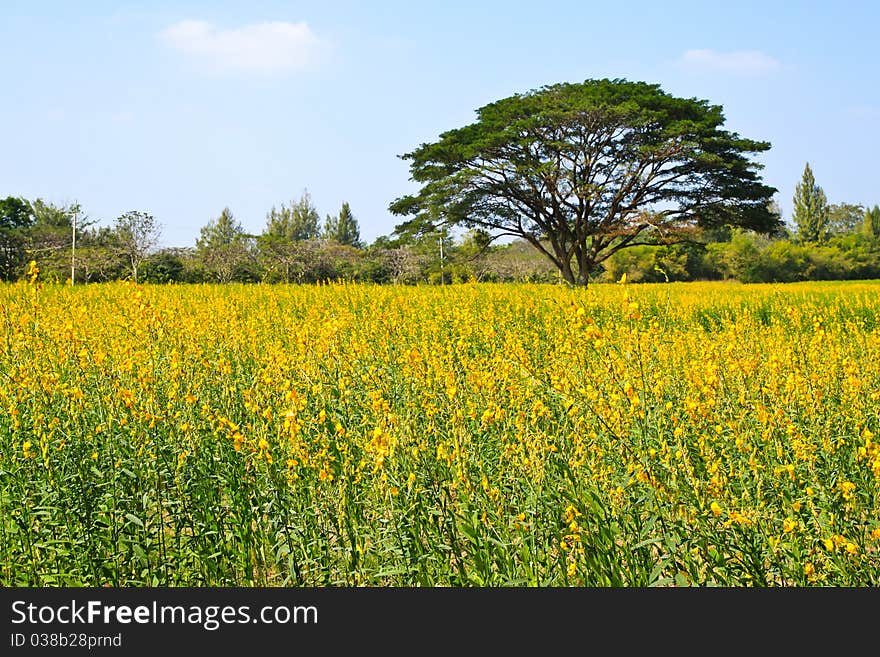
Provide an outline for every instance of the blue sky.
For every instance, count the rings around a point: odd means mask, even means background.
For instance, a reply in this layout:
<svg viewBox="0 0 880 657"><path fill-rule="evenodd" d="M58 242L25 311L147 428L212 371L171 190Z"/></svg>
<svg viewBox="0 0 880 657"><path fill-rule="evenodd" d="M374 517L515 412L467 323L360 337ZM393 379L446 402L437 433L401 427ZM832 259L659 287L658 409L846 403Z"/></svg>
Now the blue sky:
<svg viewBox="0 0 880 657"><path fill-rule="evenodd" d="M880 72L877 40L880 6L870 2L602 2L571 1L319 2L169 0L148 2L0 0L0 66L5 100L0 105L0 196L39 197L57 203L77 201L102 226L129 209L150 212L162 223L165 246L193 246L201 227L228 205L249 232L261 232L268 208L295 199L307 188L322 217L348 200L367 241L391 232L398 221L386 208L395 197L417 190L398 155L474 119L474 110L497 99L553 83L607 77L659 83L670 94L707 99L724 107L728 129L773 145L759 160L788 220L792 195L807 160L831 202L880 203Z"/></svg>

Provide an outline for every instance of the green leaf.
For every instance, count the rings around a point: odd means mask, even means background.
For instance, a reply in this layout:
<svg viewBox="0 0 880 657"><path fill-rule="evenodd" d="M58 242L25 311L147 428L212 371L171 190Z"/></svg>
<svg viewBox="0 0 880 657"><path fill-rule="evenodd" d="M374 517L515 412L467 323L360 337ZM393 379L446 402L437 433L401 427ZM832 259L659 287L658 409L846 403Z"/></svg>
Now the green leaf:
<svg viewBox="0 0 880 657"><path fill-rule="evenodd" d="M132 523L143 529L144 523L136 516L130 513L125 513L125 517Z"/></svg>

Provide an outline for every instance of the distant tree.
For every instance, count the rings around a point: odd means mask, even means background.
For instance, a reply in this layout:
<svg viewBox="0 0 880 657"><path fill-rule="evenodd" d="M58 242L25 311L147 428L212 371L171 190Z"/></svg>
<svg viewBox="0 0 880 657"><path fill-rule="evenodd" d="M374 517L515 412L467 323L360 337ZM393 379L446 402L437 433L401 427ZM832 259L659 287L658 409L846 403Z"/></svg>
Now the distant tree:
<svg viewBox="0 0 880 657"><path fill-rule="evenodd" d="M143 262L142 269L142 279L147 282L163 284L182 281L184 276L184 264L180 256L171 250L165 249L151 255Z"/></svg>
<svg viewBox="0 0 880 657"><path fill-rule="evenodd" d="M880 237L880 206L876 205L873 208L865 210L863 222L863 231L868 237L875 238Z"/></svg>
<svg viewBox="0 0 880 657"><path fill-rule="evenodd" d="M34 219L32 226L27 230L27 258L38 260L42 274L48 280L64 280L70 278L74 218L76 218L78 249L80 238L85 235L88 228L97 223L82 212L81 206L77 202L59 205L38 198L31 203Z"/></svg>
<svg viewBox="0 0 880 657"><path fill-rule="evenodd" d="M274 206L267 215L267 227L265 233L273 237L279 237L291 241L299 241L319 238L320 231L319 226L320 216L312 203L310 193L305 189L299 200L293 201L288 205L282 204L278 211Z"/></svg>
<svg viewBox="0 0 880 657"><path fill-rule="evenodd" d="M133 281L138 283L138 273L140 265L152 251L158 243L161 235L161 227L152 215L138 211L129 211L118 217L114 225L116 251L127 261Z"/></svg>
<svg viewBox="0 0 880 657"><path fill-rule="evenodd" d="M328 214L325 220L323 236L326 239L332 240L340 244L360 248L363 246L360 239L360 233L358 223L352 213L348 202L344 202L338 214L334 216Z"/></svg>
<svg viewBox="0 0 880 657"><path fill-rule="evenodd" d="M196 252L204 267L219 282L229 282L235 279L237 272L246 266L251 254L250 249L249 238L238 221L234 217L230 209L226 206L217 219L211 221L200 230L200 235L196 243Z"/></svg>
<svg viewBox="0 0 880 657"><path fill-rule="evenodd" d="M620 251L607 260L604 264L604 273L603 277L606 281L613 282L620 280L622 275L626 273L626 281L631 283L644 282L683 281L690 277L687 267L688 261L687 253L678 245L670 246L642 246Z"/></svg>
<svg viewBox="0 0 880 657"><path fill-rule="evenodd" d="M300 245L306 242L296 242L280 235L264 232L256 238L258 258L261 265L265 282L280 282L291 283L303 250Z"/></svg>
<svg viewBox="0 0 880 657"><path fill-rule="evenodd" d="M263 279L267 281L302 282L308 278L308 273L316 266L318 245L311 243L320 237L319 215L311 200L308 190L304 190L299 200L292 201L289 205L282 204L279 210L274 207L267 213L266 228L258 237L256 243L259 260L263 267Z"/></svg>
<svg viewBox="0 0 880 657"><path fill-rule="evenodd" d="M486 280L516 282L540 282L559 281L559 272L550 261L544 257L525 240L516 240L511 243L499 246L486 254L484 262L478 261L476 268L475 275L479 280Z"/></svg>
<svg viewBox="0 0 880 657"><path fill-rule="evenodd" d="M22 272L26 258L27 237L26 232L34 222L33 209L27 200L10 196L4 199L0 199L0 280L10 281L19 277Z"/></svg>
<svg viewBox="0 0 880 657"><path fill-rule="evenodd" d="M792 218L797 228L799 240L803 242L821 242L826 240L829 230L829 215L826 195L820 186L816 184L815 178L808 162L804 170L801 182L796 185L793 201L793 211Z"/></svg>
<svg viewBox="0 0 880 657"><path fill-rule="evenodd" d="M413 245L405 244L388 250L380 247L375 251L383 268L388 271L390 281L396 284L404 284L416 283L423 279L422 273L427 263L427 256Z"/></svg>
<svg viewBox="0 0 880 657"><path fill-rule="evenodd" d="M423 145L401 157L410 161L411 179L424 185L417 194L396 199L390 206L391 213L412 217L397 229L431 233L439 225L483 228L495 237L506 235L522 238L550 260L568 284L587 285L591 274L603 261L622 248L647 243L660 244L692 239L704 228L728 224L765 232L775 230L779 219L766 208L776 189L763 184L758 172L762 166L748 156L768 150L770 143L750 140L720 128L724 122L722 108L702 100L672 97L653 84L606 79L555 85L503 99L480 108L476 123L442 133L438 142Z"/></svg>
<svg viewBox="0 0 880 657"><path fill-rule="evenodd" d="M78 226L82 226L86 223L83 218L79 216L81 212L81 206L77 203L58 205L39 198L32 202L32 206L35 226L40 228L47 227L69 229L72 227L74 215L77 215L77 222Z"/></svg>
<svg viewBox="0 0 880 657"><path fill-rule="evenodd" d="M0 199L0 229L15 228L27 228L34 222L34 212L30 203L25 198L10 197L4 199Z"/></svg>
<svg viewBox="0 0 880 657"><path fill-rule="evenodd" d="M76 259L77 281L88 283L93 282L102 282L124 278L131 268L131 264L120 247L115 229L111 227L103 227L93 228L89 227L78 232L76 251Z"/></svg>
<svg viewBox="0 0 880 657"><path fill-rule="evenodd" d="M864 206L853 204L843 203L828 205L828 232L830 236L840 236L850 234L858 231L863 221L865 210Z"/></svg>

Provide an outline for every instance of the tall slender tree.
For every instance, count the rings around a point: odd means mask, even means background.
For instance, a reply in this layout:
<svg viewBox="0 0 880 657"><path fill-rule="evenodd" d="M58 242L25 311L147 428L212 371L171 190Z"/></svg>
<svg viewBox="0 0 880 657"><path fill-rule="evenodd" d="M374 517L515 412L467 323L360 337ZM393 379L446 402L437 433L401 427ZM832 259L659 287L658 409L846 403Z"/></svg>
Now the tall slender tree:
<svg viewBox="0 0 880 657"><path fill-rule="evenodd" d="M360 238L359 225L352 212L348 202L344 202L337 216L333 216L328 214L325 220L323 236L327 239L335 241L341 244L361 248L362 244Z"/></svg>
<svg viewBox="0 0 880 657"><path fill-rule="evenodd" d="M863 231L864 229L865 234L872 238L876 238L880 237L880 206L876 205L872 208L866 208L864 218Z"/></svg>
<svg viewBox="0 0 880 657"><path fill-rule="evenodd" d="M828 205L826 195L820 186L816 184L815 177L808 163L806 163L801 182L796 185L795 193L793 199L793 212L792 217L797 228L798 238L803 242L824 242L828 235L829 221Z"/></svg>

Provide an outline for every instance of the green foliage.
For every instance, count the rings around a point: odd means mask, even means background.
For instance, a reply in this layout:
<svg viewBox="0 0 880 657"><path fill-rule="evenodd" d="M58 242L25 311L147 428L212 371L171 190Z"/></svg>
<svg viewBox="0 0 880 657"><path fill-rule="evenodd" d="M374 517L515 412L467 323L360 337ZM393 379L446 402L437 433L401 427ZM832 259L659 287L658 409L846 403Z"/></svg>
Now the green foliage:
<svg viewBox="0 0 880 657"><path fill-rule="evenodd" d="M876 205L873 208L865 210L863 222L863 232L872 239L880 238L880 206Z"/></svg>
<svg viewBox="0 0 880 657"><path fill-rule="evenodd" d="M84 218L79 216L81 212L81 208L79 204L75 203L66 205L56 205L38 198L31 205L33 212L35 228L55 228L68 230L72 229L74 217L76 214L78 227L84 227L87 223Z"/></svg>
<svg viewBox="0 0 880 657"><path fill-rule="evenodd" d="M196 248L202 252L228 246L241 239L244 235L244 231L240 223L234 217L230 209L226 206L217 219L209 221L200 231L200 236L196 243Z"/></svg>
<svg viewBox="0 0 880 657"><path fill-rule="evenodd" d="M34 259L40 263L41 275L45 280L65 281L71 276L71 254L74 218L76 220L78 248L81 237L85 237L88 230L95 222L83 214L80 205L76 203L57 205L39 198L31 202L34 219L33 223L27 230L26 243L27 259Z"/></svg>
<svg viewBox="0 0 880 657"><path fill-rule="evenodd" d="M171 250L163 250L150 256L144 260L141 270L141 277L144 282L161 284L177 282L181 282L185 280L185 267L183 259Z"/></svg>
<svg viewBox="0 0 880 657"><path fill-rule="evenodd" d="M679 245L669 246L659 246L642 245L620 251L608 258L604 264L604 271L603 280L610 281L618 281L625 272L628 281L633 283L640 282L684 281L693 278L688 270L689 256L687 251Z"/></svg>
<svg viewBox="0 0 880 657"><path fill-rule="evenodd" d="M33 209L27 200L10 196L4 199L0 199L0 280L10 281L19 277L23 271L26 258L26 230L33 224Z"/></svg>
<svg viewBox="0 0 880 657"><path fill-rule="evenodd" d="M129 211L118 217L115 222L114 227L115 246L119 254L128 262L132 279L137 284L139 267L159 241L161 229L159 224L152 215L139 211Z"/></svg>
<svg viewBox="0 0 880 657"><path fill-rule="evenodd" d="M11 196L4 199L0 199L0 230L20 228L27 228L34 222L34 212L32 206L26 199Z"/></svg>
<svg viewBox="0 0 880 657"><path fill-rule="evenodd" d="M251 261L254 255L250 237L244 231L240 223L234 217L231 211L227 206L216 220L212 220L201 229L196 245L196 252L205 269L213 279L219 282L227 282L244 279L255 280L256 272Z"/></svg>
<svg viewBox="0 0 880 657"><path fill-rule="evenodd" d="M769 149L769 143L750 140L721 129L724 119L721 107L701 100L676 98L662 91L658 85L607 79L574 84L558 84L503 99L480 108L476 123L443 133L436 143L424 144L402 158L409 160L412 179L424 185L417 194L398 198L390 206L391 213L412 217L397 228L425 233L437 225L475 227L497 234L521 237L546 256L570 284L586 284L593 269L620 249L644 243L670 243L691 236L695 227L737 225L764 232L776 230L779 220L768 208L774 189L763 184L757 171L762 167L747 156Z"/></svg>
<svg viewBox="0 0 880 657"><path fill-rule="evenodd" d="M833 204L828 207L828 232L830 236L842 236L858 231L862 224L866 209L861 205L845 203Z"/></svg>
<svg viewBox="0 0 880 657"><path fill-rule="evenodd" d="M298 201L293 201L288 205L282 204L279 210L273 207L267 215L267 226L265 234L290 241L300 241L319 238L319 215L311 200L309 192L305 190Z"/></svg>
<svg viewBox="0 0 880 657"><path fill-rule="evenodd" d="M327 215L324 226L323 237L341 244L358 248L362 247L358 223L352 213L348 203L344 202L337 216Z"/></svg>
<svg viewBox="0 0 880 657"><path fill-rule="evenodd" d="M829 231L829 213L827 199L821 187L817 185L812 171L808 162L805 167L801 182L796 185L795 193L793 199L793 221L797 227L799 240L803 242L821 242L827 239Z"/></svg>
<svg viewBox="0 0 880 657"><path fill-rule="evenodd" d="M747 283L770 282L791 282L813 280L867 279L880 277L880 250L862 235L856 233L836 238L823 245L785 240L769 240L753 234L739 233L728 243L711 243L706 246L706 263L710 272L709 278L735 279Z"/></svg>
<svg viewBox="0 0 880 657"><path fill-rule="evenodd" d="M736 231L729 242L711 243L706 246L706 259L711 271L716 272L718 277L724 279L735 279L745 282L753 282L757 277L756 264L760 246L752 236L742 231Z"/></svg>

